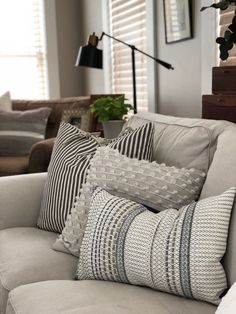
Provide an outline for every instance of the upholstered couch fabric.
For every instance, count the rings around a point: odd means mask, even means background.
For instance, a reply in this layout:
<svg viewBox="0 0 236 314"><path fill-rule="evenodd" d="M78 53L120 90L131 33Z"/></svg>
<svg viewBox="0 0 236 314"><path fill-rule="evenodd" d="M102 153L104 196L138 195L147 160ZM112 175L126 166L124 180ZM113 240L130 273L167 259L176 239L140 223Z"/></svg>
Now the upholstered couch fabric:
<svg viewBox="0 0 236 314"><path fill-rule="evenodd" d="M1 230L0 235L0 309L2 310L6 307L8 292L17 287L26 284L45 280L66 279L72 279L77 265L77 259L67 254L60 253L56 253L51 247L58 234L40 230L36 228L8 228L10 229Z"/></svg>
<svg viewBox="0 0 236 314"><path fill-rule="evenodd" d="M80 313L84 314L103 313L121 313L178 314L213 314L217 308L213 305L198 301L191 300L159 292L146 288L108 282L82 281L78 282L70 281L53 281L34 283L15 288L10 293L8 313L27 313L34 314L38 313L51 314L63 312L70 314ZM185 153L182 139L179 147L178 142L181 138L176 137L175 151L180 153L172 161L175 166L199 165L204 170L209 167L207 177L200 198L221 194L230 187L235 185L236 179L236 140L236 128L234 124L224 121L193 119L171 117L148 113L140 113L127 123L135 127L150 120L154 121L156 129L155 136L158 136L158 124L175 125L180 125L184 127L193 127L200 126L207 129L210 139L210 144L206 142L202 149L194 151L202 158ZM45 181L44 175L36 183L34 175L28 175L15 177L0 178L0 215L1 229L18 226L18 220L20 226L35 226L42 195L43 185ZM232 213L227 251L224 260L224 264L228 279L229 287L236 279L236 207ZM51 272L50 264L46 271ZM209 149L209 156L204 152ZM5 254L6 247L0 254ZM12 198L13 192L18 196ZM210 159L207 165L207 155ZM160 156L165 156L163 151ZM201 143L195 147L201 147ZM63 253L54 252L58 255ZM156 153L159 151L154 148ZM1 313L5 314L3 309ZM24 193L23 187L26 189Z"/></svg>
<svg viewBox="0 0 236 314"><path fill-rule="evenodd" d="M46 179L47 175L46 173L40 173L36 174L27 174L19 176L9 176L0 178L0 230L2 229L18 227L35 227L37 222L38 217Z"/></svg>
<svg viewBox="0 0 236 314"><path fill-rule="evenodd" d="M189 168L193 167L204 171L208 170L213 158L216 147L218 135L222 133L227 128L233 125L232 123L224 121L209 120L185 118L181 118L150 113L148 112L142 112L144 113L139 113L128 120L124 127L137 127L146 123L149 121L153 121L155 127L153 147L153 159L160 163L163 162L170 166L183 167Z"/></svg>
<svg viewBox="0 0 236 314"><path fill-rule="evenodd" d="M215 313L216 307L210 304L204 302L196 301L159 292L146 288L124 284L110 282L96 281L82 281L78 282L61 280L62 281L49 281L22 286L12 291L10 295L6 314L56 314L60 313L71 314L160 314L211 314Z"/></svg>
<svg viewBox="0 0 236 314"><path fill-rule="evenodd" d="M7 176L23 174L28 172L29 158L29 156L9 157L0 156L0 177L3 176Z"/></svg>

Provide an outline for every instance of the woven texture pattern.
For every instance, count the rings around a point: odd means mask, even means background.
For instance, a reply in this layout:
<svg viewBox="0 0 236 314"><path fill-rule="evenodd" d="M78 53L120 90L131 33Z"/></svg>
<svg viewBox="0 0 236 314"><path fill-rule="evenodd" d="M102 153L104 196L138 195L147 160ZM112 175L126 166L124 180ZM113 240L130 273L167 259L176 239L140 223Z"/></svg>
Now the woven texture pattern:
<svg viewBox="0 0 236 314"><path fill-rule="evenodd" d="M118 193L118 196L127 197L137 202L142 203L150 207L159 211L169 208L179 208L197 199L201 190L205 177L205 173L196 169L192 169L169 167L164 164L159 164L155 162L139 161L136 159L131 159L108 147L100 147L97 151L91 163L89 172L88 181L93 184L112 192Z"/></svg>
<svg viewBox="0 0 236 314"><path fill-rule="evenodd" d="M226 276L220 261L225 251L230 216L235 194L235 188L231 188L220 196L212 197L183 207L178 211L174 209L169 209L157 214L151 212L143 206L132 201L114 196L100 188L96 188L92 196L87 226L81 249L81 254L76 275L76 279L94 279L114 281L146 286L169 293L206 301L216 304L220 301L219 297L226 287Z"/></svg>
<svg viewBox="0 0 236 314"><path fill-rule="evenodd" d="M168 167L163 164L128 158L110 147L99 147L94 157L91 161L86 183L83 187L81 193L76 202L65 224L65 227L54 248L60 250L60 247L65 247L74 255L79 256L79 252L86 225L91 195L90 190L92 185L97 185L105 189L118 196L123 196L152 208L157 211L169 208L179 208L197 199L203 185L205 174L195 169L179 169L175 167Z"/></svg>
<svg viewBox="0 0 236 314"><path fill-rule="evenodd" d="M53 151L50 164L48 170L48 174L43 197L40 214L38 220L38 227L45 230L62 233L67 217L71 210L74 201L86 179L88 168L97 148L102 145L110 145L113 147L117 147L120 152L129 156L133 156L139 159L143 159L151 160L152 156L153 128L152 123L148 123L139 128L125 133L121 136L111 141L95 137L69 124L62 123L60 127Z"/></svg>

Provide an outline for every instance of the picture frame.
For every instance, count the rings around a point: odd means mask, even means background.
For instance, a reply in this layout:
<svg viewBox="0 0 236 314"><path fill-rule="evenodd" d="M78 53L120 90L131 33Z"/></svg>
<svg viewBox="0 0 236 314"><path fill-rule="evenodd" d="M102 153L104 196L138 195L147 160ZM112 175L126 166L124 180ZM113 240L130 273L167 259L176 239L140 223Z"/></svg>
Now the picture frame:
<svg viewBox="0 0 236 314"><path fill-rule="evenodd" d="M79 103L75 103L71 105L65 106L64 111L63 109L61 121L67 123L69 123L73 125L86 132L92 132L94 131L94 127L93 114L91 113L89 105L90 105L90 100L88 101L82 101Z"/></svg>
<svg viewBox="0 0 236 314"><path fill-rule="evenodd" d="M192 38L192 32L191 9L191 0L163 0L164 8L165 35L165 39L167 44L169 44L185 40Z"/></svg>

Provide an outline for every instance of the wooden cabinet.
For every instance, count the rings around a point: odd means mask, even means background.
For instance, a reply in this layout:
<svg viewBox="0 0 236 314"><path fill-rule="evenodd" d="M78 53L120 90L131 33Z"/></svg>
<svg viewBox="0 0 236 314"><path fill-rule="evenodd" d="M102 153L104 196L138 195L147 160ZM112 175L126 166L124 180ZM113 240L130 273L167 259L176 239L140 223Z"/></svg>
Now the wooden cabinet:
<svg viewBox="0 0 236 314"><path fill-rule="evenodd" d="M236 123L236 66L228 66L226 67L214 67L212 74L212 95L202 95L202 117L207 119L226 120Z"/></svg>

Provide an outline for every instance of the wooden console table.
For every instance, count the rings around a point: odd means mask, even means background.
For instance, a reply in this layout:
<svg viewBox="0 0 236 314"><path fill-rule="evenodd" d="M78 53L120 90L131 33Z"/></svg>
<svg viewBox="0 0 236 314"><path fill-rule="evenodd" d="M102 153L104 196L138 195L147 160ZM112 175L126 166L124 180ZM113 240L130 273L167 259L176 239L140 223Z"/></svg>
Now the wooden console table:
<svg viewBox="0 0 236 314"><path fill-rule="evenodd" d="M223 120L227 120L236 123L236 66L227 66L223 67L214 67L212 74L212 95L202 95L202 118L210 119Z"/></svg>

